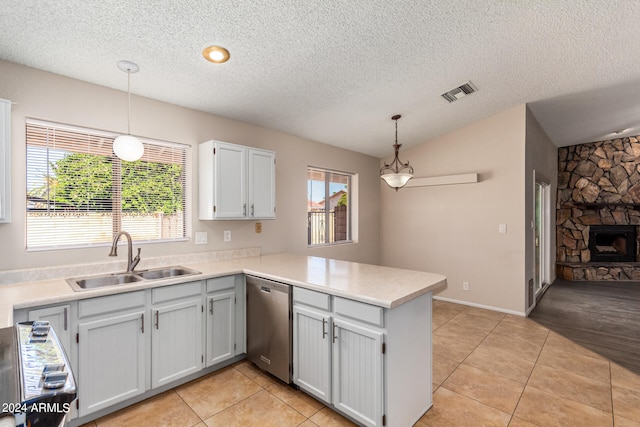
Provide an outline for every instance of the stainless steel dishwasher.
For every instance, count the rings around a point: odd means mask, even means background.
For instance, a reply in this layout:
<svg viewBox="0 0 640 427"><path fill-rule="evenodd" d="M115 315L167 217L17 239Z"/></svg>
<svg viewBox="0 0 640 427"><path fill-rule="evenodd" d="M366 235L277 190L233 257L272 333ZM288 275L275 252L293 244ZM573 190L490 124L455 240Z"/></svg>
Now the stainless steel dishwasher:
<svg viewBox="0 0 640 427"><path fill-rule="evenodd" d="M246 279L247 291L247 358L257 366L287 383L291 383L292 337L291 292L291 285L247 275Z"/></svg>

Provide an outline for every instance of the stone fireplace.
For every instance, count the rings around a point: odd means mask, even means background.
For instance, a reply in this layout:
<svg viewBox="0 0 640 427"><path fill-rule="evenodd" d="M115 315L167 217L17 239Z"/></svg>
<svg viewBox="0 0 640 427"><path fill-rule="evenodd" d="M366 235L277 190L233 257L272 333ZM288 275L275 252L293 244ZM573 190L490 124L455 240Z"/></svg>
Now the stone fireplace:
<svg viewBox="0 0 640 427"><path fill-rule="evenodd" d="M559 148L557 214L557 276L569 280L640 280L640 260L637 241L640 229L640 143L637 136Z"/></svg>

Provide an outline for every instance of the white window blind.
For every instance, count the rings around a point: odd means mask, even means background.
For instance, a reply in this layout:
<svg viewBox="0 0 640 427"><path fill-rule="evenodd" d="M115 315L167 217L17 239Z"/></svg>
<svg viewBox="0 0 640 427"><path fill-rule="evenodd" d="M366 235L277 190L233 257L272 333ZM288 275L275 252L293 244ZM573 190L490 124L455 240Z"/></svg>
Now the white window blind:
<svg viewBox="0 0 640 427"><path fill-rule="evenodd" d="M351 241L351 206L350 202L352 174L311 167L307 167L307 176L308 198L307 202L308 238L308 246L332 244Z"/></svg>
<svg viewBox="0 0 640 427"><path fill-rule="evenodd" d="M136 162L122 161L112 153L112 144L117 134L37 120L27 119L26 126L27 170L26 243L28 250L36 250L71 247L100 246L110 244L115 233L123 230L129 232L135 241L161 241L182 240L186 239L185 205L186 192L185 187L186 145L143 139L145 150L144 156Z"/></svg>

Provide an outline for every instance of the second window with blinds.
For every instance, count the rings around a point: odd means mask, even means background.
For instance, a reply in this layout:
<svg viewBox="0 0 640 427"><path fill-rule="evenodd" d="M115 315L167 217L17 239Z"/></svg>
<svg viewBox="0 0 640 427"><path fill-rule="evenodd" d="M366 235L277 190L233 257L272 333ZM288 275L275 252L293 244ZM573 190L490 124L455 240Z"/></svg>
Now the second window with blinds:
<svg viewBox="0 0 640 427"><path fill-rule="evenodd" d="M120 161L112 152L112 144L117 134L38 120L27 119L26 126L27 170L26 239L27 250L37 250L108 245L117 231L128 231L136 242L186 240L186 159L187 145L144 139L145 153L141 160L133 162Z"/></svg>
<svg viewBox="0 0 640 427"><path fill-rule="evenodd" d="M351 213L352 174L313 167L308 167L307 176L308 198L307 202L308 228L308 245L313 246L351 242L352 238Z"/></svg>

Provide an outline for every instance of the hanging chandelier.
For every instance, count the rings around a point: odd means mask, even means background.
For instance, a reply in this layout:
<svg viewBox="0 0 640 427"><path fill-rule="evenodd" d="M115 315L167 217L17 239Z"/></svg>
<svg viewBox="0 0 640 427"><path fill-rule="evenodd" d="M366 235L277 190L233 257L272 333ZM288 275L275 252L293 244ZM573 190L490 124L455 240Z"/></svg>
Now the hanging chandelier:
<svg viewBox="0 0 640 427"><path fill-rule="evenodd" d="M393 145L395 152L395 157L393 161L388 164L386 162L380 171L381 180L382 178L389 186L397 191L400 188L404 187L413 176L413 168L409 164L409 162L403 163L400 160L398 156L399 150L402 144L398 144L397 132L397 122L401 117L401 115L394 115L391 119L395 121L395 144Z"/></svg>
<svg viewBox="0 0 640 427"><path fill-rule="evenodd" d="M127 130L127 135L121 135L116 138L113 143L113 152L121 159L127 161L135 161L140 159L144 153L144 147L142 142L137 137L130 135L130 79L131 73L137 73L139 70L139 66L131 61L122 60L117 63L118 68L122 71L127 73L128 77L128 86L127 91L128 95Z"/></svg>

